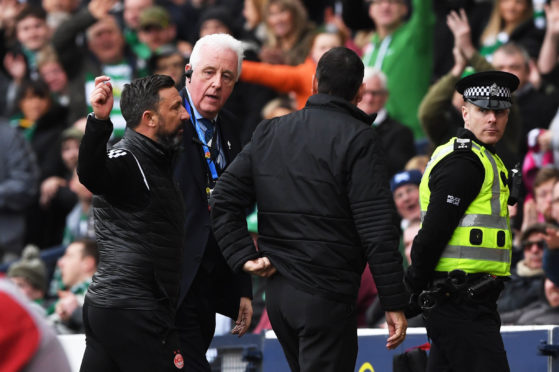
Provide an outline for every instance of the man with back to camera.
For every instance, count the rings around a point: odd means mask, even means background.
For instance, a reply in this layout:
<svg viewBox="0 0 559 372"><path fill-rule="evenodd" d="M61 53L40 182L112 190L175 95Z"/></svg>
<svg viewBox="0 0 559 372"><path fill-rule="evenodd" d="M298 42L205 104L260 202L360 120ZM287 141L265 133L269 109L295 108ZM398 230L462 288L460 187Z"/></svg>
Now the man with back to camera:
<svg viewBox="0 0 559 372"><path fill-rule="evenodd" d="M185 223L185 236L177 324L185 360L185 368L189 371L211 371L205 355L215 332L215 316L217 312L236 320L236 325L232 332L241 336L247 331L252 315L252 288L249 274L234 274L228 267L219 249L211 227L209 209L209 197L222 170L229 164L240 150L239 126L234 117L222 109L230 95L240 74L243 51L239 41L227 34L215 34L201 37L194 46L189 63L185 68L187 77L185 88L180 92L183 104L190 115L190 121L186 122L182 144L184 149L179 155L175 171L175 176L187 207L183 219Z"/></svg>
<svg viewBox="0 0 559 372"><path fill-rule="evenodd" d="M389 334L386 346L392 350L404 340L407 324L402 311L407 305L407 295L403 285L402 257L398 251L398 234L395 209L389 187L379 138L370 125L371 117L355 107L362 92L363 64L354 51L339 46L326 52L318 62L313 87L313 93L304 109L291 114L261 122L249 143L222 176L212 195L212 220L217 240L228 263L235 272L243 271L268 278L266 293L266 306L272 326L281 344L292 371L354 371L357 354L357 323L355 305L362 273L367 261L371 268L388 324ZM259 250L255 250L242 212L256 201L258 208Z"/></svg>
<svg viewBox="0 0 559 372"><path fill-rule="evenodd" d="M84 323L86 332L86 348L81 367L81 372L98 371L171 371L183 368L184 362L180 353L177 333L174 325L180 278L180 264L184 231L180 222L185 212L180 194L172 177L172 161L183 131L182 122L189 118L171 78L165 75L152 75L126 84L120 100L121 110L127 124L123 139L107 151L106 146L113 129L109 116L114 102L110 80L107 76L97 76L91 98L93 113L88 116L86 131L81 144L78 165L78 174L81 182L94 194L93 203L96 235L99 249L99 265L86 294L84 305Z"/></svg>
<svg viewBox="0 0 559 372"><path fill-rule="evenodd" d="M510 73L498 71L485 71L468 76L457 82L456 89L465 98L462 113L465 128L459 130L458 135L436 149L424 173L420 186L420 201L422 213L422 226L413 243L411 254L411 264L406 275L406 282L413 294L412 299L422 305L428 336L432 339L427 371L508 371L509 367L500 331L501 322L496 307L496 301L510 272L512 238L507 204L509 200L509 173L493 147L502 137L506 128L513 91L518 87L519 79Z"/></svg>

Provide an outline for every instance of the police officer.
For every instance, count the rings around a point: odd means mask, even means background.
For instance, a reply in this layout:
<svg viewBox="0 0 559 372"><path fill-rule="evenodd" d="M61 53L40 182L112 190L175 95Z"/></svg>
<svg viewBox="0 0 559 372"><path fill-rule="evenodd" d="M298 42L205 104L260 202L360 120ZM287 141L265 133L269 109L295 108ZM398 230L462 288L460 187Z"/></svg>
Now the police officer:
<svg viewBox="0 0 559 372"><path fill-rule="evenodd" d="M518 87L519 81L513 74L497 71L487 71L471 75L460 80L455 87L463 96L462 114L464 123L457 136L435 150L423 176L420 186L420 200L422 216L422 226L413 243L411 254L412 264L407 271L405 281L413 294L412 299L422 305L428 335L432 341L427 371L510 371L500 332L500 318L496 309L496 302L505 280L509 275L512 241L507 204L509 200L509 173L493 147L502 137L506 128L511 102L511 93Z"/></svg>

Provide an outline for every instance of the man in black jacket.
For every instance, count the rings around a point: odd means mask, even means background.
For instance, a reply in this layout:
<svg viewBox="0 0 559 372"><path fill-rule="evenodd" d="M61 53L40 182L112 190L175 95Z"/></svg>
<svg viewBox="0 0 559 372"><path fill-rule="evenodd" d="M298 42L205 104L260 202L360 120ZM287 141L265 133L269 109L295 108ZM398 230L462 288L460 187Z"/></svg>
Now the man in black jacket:
<svg viewBox="0 0 559 372"><path fill-rule="evenodd" d="M242 335L248 330L252 313L252 289L249 274L234 274L228 267L218 247L211 227L209 209L209 197L221 172L233 159L240 150L239 127L234 117L222 108L229 97L240 74L242 58L242 44L230 35L215 34L202 37L195 45L186 68L186 86L180 93L186 109L190 115L190 121L185 124L182 148L175 169L175 175L187 208L182 219L185 225L185 236L177 324L185 360L185 369L189 371L211 371L205 356L214 334L216 311L237 321L233 332Z"/></svg>
<svg viewBox="0 0 559 372"><path fill-rule="evenodd" d="M404 340L407 323L402 312L407 303L403 281L402 258L398 251L398 234L394 206L389 188L379 140L374 129L370 128L370 117L355 107L362 91L363 65L358 56L347 48L339 47L326 52L318 63L311 97L303 109L292 114L262 122L257 128L252 139L222 176L212 195L212 220L216 237L228 264L237 272L244 271L269 278L267 289L267 309L271 322L293 371L350 371L354 369L357 353L356 315L355 306L361 275L367 261L370 265L386 316L390 335L386 346L392 350ZM259 232L259 251L255 249L247 229L242 211L256 201L258 208Z"/></svg>
<svg viewBox="0 0 559 372"><path fill-rule="evenodd" d="M87 344L81 368L81 372L98 371L167 371L182 369L184 362L178 346L178 336L174 328L175 313L179 290L181 249L184 232L181 220L184 214L181 196L172 177L172 160L182 133L182 122L189 118L171 78L164 75L155 75L126 84L120 101L122 113L128 124L123 139L107 152L106 146L113 129L109 116L114 102L110 80L107 76L96 77L91 99L93 111L88 118L86 129L80 148L78 171L80 181L94 194L93 205L96 235L99 249L99 266L85 297L84 318Z"/></svg>

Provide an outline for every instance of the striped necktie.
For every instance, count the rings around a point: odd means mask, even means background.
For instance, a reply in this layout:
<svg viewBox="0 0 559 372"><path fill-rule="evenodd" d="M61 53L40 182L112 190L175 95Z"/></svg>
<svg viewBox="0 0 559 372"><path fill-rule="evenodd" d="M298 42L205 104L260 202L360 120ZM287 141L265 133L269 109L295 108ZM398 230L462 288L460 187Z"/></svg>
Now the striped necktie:
<svg viewBox="0 0 559 372"><path fill-rule="evenodd" d="M215 125L214 125L213 121L210 120L205 118L202 118L198 120L202 123L203 123L206 128L205 132L204 133L204 137L206 144L209 144L213 137L215 129Z"/></svg>

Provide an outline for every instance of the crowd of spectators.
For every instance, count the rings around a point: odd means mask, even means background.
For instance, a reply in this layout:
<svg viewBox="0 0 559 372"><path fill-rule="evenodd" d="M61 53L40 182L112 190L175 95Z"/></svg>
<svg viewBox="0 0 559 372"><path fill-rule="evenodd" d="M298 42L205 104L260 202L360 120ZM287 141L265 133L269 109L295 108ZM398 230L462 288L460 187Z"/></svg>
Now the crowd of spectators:
<svg viewBox="0 0 559 372"><path fill-rule="evenodd" d="M383 144L395 203L401 216L402 254L406 251L419 226L418 184L431 151L451 138L463 122L461 115L462 97L453 90L457 81L473 71L500 70L515 74L520 80L506 132L497 150L509 169L519 163L524 182L518 205L510 210L515 239L512 280L507 283L498 307L506 324L559 324L559 268L553 265L559 254L559 0L442 0L326 0L318 1L284 0L0 0L0 92L0 171L0 263L7 265L17 260L8 273L45 312L61 332L80 332L80 320L75 318L94 267L91 239L95 238L91 213L91 193L77 180L75 168L86 115L91 111L87 101L97 75L110 76L116 102L110 117L115 127L111 141L120 139L125 127L118 103L123 86L135 78L155 73L171 75L178 90L185 85L185 64L198 37L214 33L229 33L242 41L245 49L242 75L225 107L239 117L242 144L248 142L259 121L303 108L311 92L313 74L319 57L332 47L344 45L360 54L366 67L362 100L358 107L368 114ZM372 279L364 276L362 326L377 326L383 322L374 316L376 289ZM36 246L43 253L54 247L68 246L58 264L43 268L34 248L22 255L24 246ZM69 264L84 269L80 278L69 282L65 277ZM262 283L257 283L255 299L259 316L265 296ZM263 330L269 322L259 318L251 323Z"/></svg>

